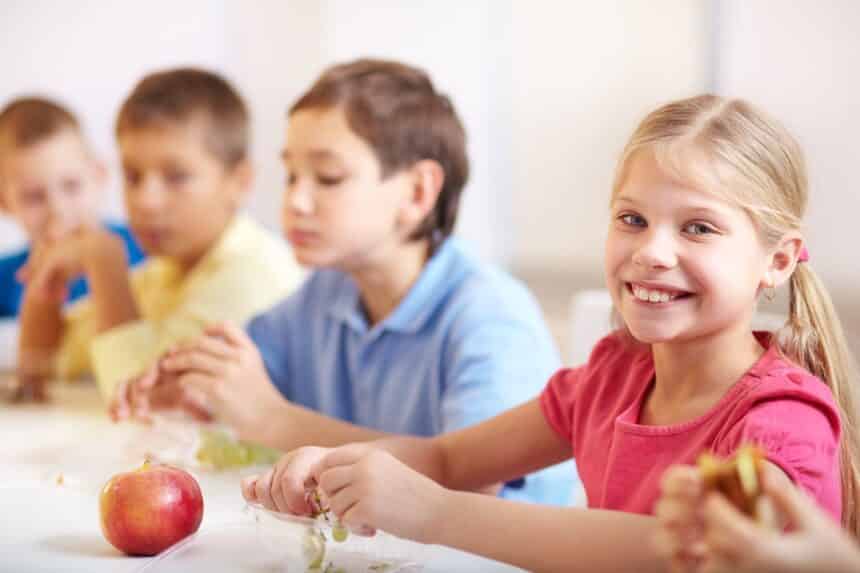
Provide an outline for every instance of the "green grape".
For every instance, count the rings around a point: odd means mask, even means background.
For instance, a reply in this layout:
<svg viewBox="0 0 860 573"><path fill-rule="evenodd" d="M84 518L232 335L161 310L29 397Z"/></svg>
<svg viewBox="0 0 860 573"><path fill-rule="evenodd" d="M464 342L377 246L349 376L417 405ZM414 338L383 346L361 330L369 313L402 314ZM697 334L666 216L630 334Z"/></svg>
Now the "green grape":
<svg viewBox="0 0 860 573"><path fill-rule="evenodd" d="M305 555L310 560L309 569L315 569L319 570L322 566L323 561L325 554L325 539L321 532L312 528L305 539L303 547Z"/></svg>
<svg viewBox="0 0 860 573"><path fill-rule="evenodd" d="M348 529L338 522L332 526L332 536L334 541L339 542L344 542L347 538L349 533Z"/></svg>
<svg viewBox="0 0 860 573"><path fill-rule="evenodd" d="M251 444L234 440L226 431L203 428L200 432L201 443L196 453L197 460L216 469L222 469L242 467L259 464L273 464L280 456L280 452L271 448L255 444Z"/></svg>

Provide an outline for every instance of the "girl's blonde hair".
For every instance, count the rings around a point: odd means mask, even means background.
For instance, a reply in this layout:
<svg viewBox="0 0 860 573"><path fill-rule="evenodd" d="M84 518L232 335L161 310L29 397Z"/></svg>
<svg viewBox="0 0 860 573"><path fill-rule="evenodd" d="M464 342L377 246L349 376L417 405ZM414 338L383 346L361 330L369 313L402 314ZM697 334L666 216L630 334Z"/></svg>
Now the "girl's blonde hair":
<svg viewBox="0 0 860 573"><path fill-rule="evenodd" d="M800 231L808 197L808 184L803 154L797 142L782 125L743 100L703 95L666 104L651 113L637 126L620 159L613 188L613 197L623 184L633 157L642 151L651 152L663 169L698 188L716 192L748 213L765 245L774 246L787 232ZM850 353L842 327L824 286L807 263L798 263L789 283L790 303L787 323L774 335L779 350L790 360L810 371L828 385L838 405L841 417L840 461L843 505L842 524L856 536L860 536L858 513L860 505L858 414L853 385L858 379L857 367Z"/></svg>

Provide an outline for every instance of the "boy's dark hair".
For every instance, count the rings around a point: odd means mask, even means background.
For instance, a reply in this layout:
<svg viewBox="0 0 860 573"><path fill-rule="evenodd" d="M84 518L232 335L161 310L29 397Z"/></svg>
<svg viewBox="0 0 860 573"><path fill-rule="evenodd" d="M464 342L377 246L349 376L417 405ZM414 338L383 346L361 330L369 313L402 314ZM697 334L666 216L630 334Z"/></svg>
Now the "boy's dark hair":
<svg viewBox="0 0 860 573"><path fill-rule="evenodd" d="M180 68L148 74L138 83L122 105L116 123L116 134L118 138L124 132L168 125L185 124L195 121L202 121L204 128L204 144L207 150L227 168L233 168L247 157L249 142L249 116L246 106L238 92L223 78L211 72L192 68Z"/></svg>
<svg viewBox="0 0 860 573"><path fill-rule="evenodd" d="M80 132L80 124L74 115L67 109L58 103L50 100L38 97L22 97L12 101L0 111L0 149L5 148L13 149L31 146L68 129Z"/></svg>
<svg viewBox="0 0 860 573"><path fill-rule="evenodd" d="M421 223L409 239L414 240L428 238L433 249L452 233L457 218L460 196L468 178L469 166L466 150L465 130L448 97L437 92L428 74L420 69L394 61L362 59L332 66L289 108L289 115L305 109L338 107L343 109L351 129L371 146L381 164L383 178L422 160L436 160L444 171L444 182L433 212Z"/></svg>

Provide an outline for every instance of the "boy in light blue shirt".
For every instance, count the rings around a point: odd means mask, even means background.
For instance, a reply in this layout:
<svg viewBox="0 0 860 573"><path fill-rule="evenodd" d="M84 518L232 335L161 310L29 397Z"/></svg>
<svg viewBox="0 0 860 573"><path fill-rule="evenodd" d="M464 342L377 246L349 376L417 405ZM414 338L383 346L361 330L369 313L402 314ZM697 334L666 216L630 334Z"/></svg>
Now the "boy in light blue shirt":
<svg viewBox="0 0 860 573"><path fill-rule="evenodd" d="M300 263L317 269L298 292L251 322L246 332L228 324L210 328L202 339L167 354L156 372L134 383L114 412L144 412L180 387L185 400L207 408L246 439L288 450L306 445L332 446L394 434L431 436L478 423L538 395L547 377L561 364L536 302L518 281L475 260L451 234L468 171L464 130L448 98L438 92L425 72L396 62L360 60L331 68L291 107L283 159L288 175L283 219L286 235ZM557 504L569 503L575 473L570 463L486 489L506 497Z"/></svg>

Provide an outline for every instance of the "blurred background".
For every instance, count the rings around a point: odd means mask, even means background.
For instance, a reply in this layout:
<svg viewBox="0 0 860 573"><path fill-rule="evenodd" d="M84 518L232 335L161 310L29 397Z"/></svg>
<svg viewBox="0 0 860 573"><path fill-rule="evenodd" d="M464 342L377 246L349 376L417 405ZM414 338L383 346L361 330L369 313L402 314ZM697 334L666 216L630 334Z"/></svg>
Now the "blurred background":
<svg viewBox="0 0 860 573"><path fill-rule="evenodd" d="M254 116L253 156L259 173L248 210L269 227L277 229L283 176L278 160L287 107L329 63L365 56L395 58L426 68L459 109L468 129L473 176L466 192L458 231L477 251L523 278L537 293L563 349L567 343L567 304L574 291L602 285L602 255L614 161L639 117L661 102L706 91L747 98L777 116L797 135L807 153L812 187L807 233L813 266L830 288L856 351L860 354L860 262L855 235L860 206L856 169L860 166L860 73L858 69L860 4L854 0L558 0L150 0L146 2L79 0L3 0L0 6L0 103L14 96L36 93L58 98L77 112L95 146L112 170L112 191L106 214L118 219L124 218L112 128L119 104L143 73L180 64L203 66L224 73L245 95ZM13 225L0 220L0 249L15 247L22 239Z"/></svg>

